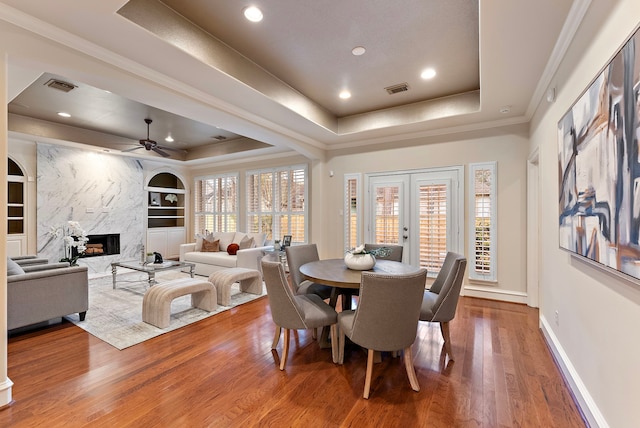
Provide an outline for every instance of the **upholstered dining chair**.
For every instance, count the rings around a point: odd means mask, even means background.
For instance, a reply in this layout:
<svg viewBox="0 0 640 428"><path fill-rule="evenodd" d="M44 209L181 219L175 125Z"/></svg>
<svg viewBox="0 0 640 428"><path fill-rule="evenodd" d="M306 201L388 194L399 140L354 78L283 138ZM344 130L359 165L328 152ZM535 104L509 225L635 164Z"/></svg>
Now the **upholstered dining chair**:
<svg viewBox="0 0 640 428"><path fill-rule="evenodd" d="M385 247L390 249L392 251L388 255L384 256L376 256L376 259L387 260L402 262L403 249L403 245L393 244L377 244L365 243L365 250L369 251Z"/></svg>
<svg viewBox="0 0 640 428"><path fill-rule="evenodd" d="M283 265L279 262L262 260L261 264L273 321L276 325L276 329L272 349L277 347L282 329L285 329L283 348L280 364L280 370L284 370L289 350L289 334L291 329L314 329L326 326L331 326L332 351L332 361L337 361L337 315L336 311L315 294L294 295L288 284Z"/></svg>
<svg viewBox="0 0 640 428"><path fill-rule="evenodd" d="M414 369L411 349L416 337L421 301L426 279L426 269L421 269L415 273L399 275L383 274L363 271L361 279L359 304L355 310L343 311L338 314L339 343L338 348L338 364L342 364L344 359L344 351L345 337L368 350L367 365L363 398L369 398L373 366L374 351L395 351L403 348L405 367L413 391L419 391L419 385Z"/></svg>
<svg viewBox="0 0 640 428"><path fill-rule="evenodd" d="M376 256L376 260L388 260L402 262L403 246L395 244L375 244L365 243L365 250L369 251L385 247L390 249L391 251L387 256ZM353 296L357 296L359 293L359 289L339 289L338 293L342 295L342 306L343 310L350 310L352 307L352 300Z"/></svg>
<svg viewBox="0 0 640 428"><path fill-rule="evenodd" d="M439 322L441 331L444 341L445 351L451 360L454 360L450 336L449 322L454 319L458 302L467 261L464 256L453 252L447 252L443 265L432 285L429 290L424 292L420 314L420 321Z"/></svg>
<svg viewBox="0 0 640 428"><path fill-rule="evenodd" d="M303 264L319 260L319 257L316 244L304 244L306 245L286 246L285 250L290 276L296 295L309 294L315 294L319 296L324 300L329 298L332 291L331 287L321 284L314 283L305 279L299 269Z"/></svg>

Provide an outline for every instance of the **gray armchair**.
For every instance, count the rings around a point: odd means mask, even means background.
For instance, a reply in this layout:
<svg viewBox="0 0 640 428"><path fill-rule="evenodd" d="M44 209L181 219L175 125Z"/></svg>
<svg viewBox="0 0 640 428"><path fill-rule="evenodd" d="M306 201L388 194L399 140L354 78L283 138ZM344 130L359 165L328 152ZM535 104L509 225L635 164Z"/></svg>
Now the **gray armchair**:
<svg viewBox="0 0 640 428"><path fill-rule="evenodd" d="M23 266L39 265L48 264L48 259L44 258L40 258L35 255L27 255L23 256L14 256L10 258L19 265L25 267Z"/></svg>
<svg viewBox="0 0 640 428"><path fill-rule="evenodd" d="M37 265L23 268L23 273L12 274L7 276L7 329L9 330L37 323L64 316L73 313L79 313L80 319L84 320L88 306L88 267L78 266L70 267L62 262L49 265Z"/></svg>
<svg viewBox="0 0 640 428"><path fill-rule="evenodd" d="M456 253L448 252L446 256L442 267L430 289L424 292L420 316L420 321L439 322L444 341L445 351L451 360L454 360L450 336L449 322L454 319L458 302L467 261L465 257Z"/></svg>
<svg viewBox="0 0 640 428"><path fill-rule="evenodd" d="M337 313L318 296L314 294L294 295L289 287L284 269L281 263L265 260L261 262L273 322L277 325L272 348L275 349L279 341L281 330L285 329L282 357L280 361L280 370L284 370L289 349L289 335L290 329L313 329L325 326L331 326L332 346L332 358L335 363L337 356L337 344L336 329Z"/></svg>
<svg viewBox="0 0 640 428"><path fill-rule="evenodd" d="M338 363L343 364L345 336L350 338L352 342L368 349L367 369L363 396L367 400L369 396L375 351L395 351L403 348L405 366L412 389L416 392L420 390L413 364L411 347L416 337L421 300L426 280L426 269L420 269L417 273L402 275L392 275L367 272L362 273L359 304L355 310L344 311L338 314L339 343L338 347Z"/></svg>

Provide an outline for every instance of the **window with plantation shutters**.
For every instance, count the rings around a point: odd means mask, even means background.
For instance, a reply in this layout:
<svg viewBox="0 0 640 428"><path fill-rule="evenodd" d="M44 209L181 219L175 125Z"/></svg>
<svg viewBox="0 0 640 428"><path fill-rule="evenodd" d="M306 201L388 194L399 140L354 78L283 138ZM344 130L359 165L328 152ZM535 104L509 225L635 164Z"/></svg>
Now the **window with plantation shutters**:
<svg viewBox="0 0 640 428"><path fill-rule="evenodd" d="M295 166L247 172L247 231L265 233L268 239L281 239L285 235L291 235L294 243L307 243L307 169L306 165Z"/></svg>
<svg viewBox="0 0 640 428"><path fill-rule="evenodd" d="M497 207L496 184L496 162L470 164L469 180L470 188L470 222L469 229L470 233L469 240L470 245L469 252L469 275L471 279L490 281L497 281L496 256L497 239L496 234L497 225L496 216Z"/></svg>
<svg viewBox="0 0 640 428"><path fill-rule="evenodd" d="M210 176L197 178L195 181L195 230L199 233L204 233L216 231L223 232L237 231L239 197L238 192L238 173L233 174Z"/></svg>

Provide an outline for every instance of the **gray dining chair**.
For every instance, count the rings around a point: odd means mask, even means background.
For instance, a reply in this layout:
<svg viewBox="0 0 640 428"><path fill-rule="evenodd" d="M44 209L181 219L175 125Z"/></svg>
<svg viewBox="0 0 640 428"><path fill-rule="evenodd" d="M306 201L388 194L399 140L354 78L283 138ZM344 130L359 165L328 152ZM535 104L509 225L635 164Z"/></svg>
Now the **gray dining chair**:
<svg viewBox="0 0 640 428"><path fill-rule="evenodd" d="M315 294L319 296L324 300L331 297L332 287L321 284L314 283L305 279L304 275L300 271L300 266L306 263L319 260L319 257L316 244L306 244L302 245L290 246L285 247L285 250L290 276L296 295L309 294Z"/></svg>
<svg viewBox="0 0 640 428"><path fill-rule="evenodd" d="M365 243L365 250L369 251L385 247L391 250L390 254L383 256L376 256L376 259L385 260L389 260L393 261L402 262L403 249L403 245L393 244L377 244Z"/></svg>
<svg viewBox="0 0 640 428"><path fill-rule="evenodd" d="M467 261L464 256L453 252L447 252L443 265L441 269L429 290L424 292L420 314L420 321L439 322L441 331L444 341L445 352L448 354L450 359L454 360L450 335L449 322L454 319L459 298Z"/></svg>
<svg viewBox="0 0 640 428"><path fill-rule="evenodd" d="M273 321L277 325L271 349L276 349L283 327L285 330L282 355L280 361L280 370L284 370L289 350L289 334L291 329L314 329L331 325L332 357L333 362L337 361L337 312L318 296L314 294L294 295L288 284L283 265L279 262L262 260L261 264Z"/></svg>
<svg viewBox="0 0 640 428"><path fill-rule="evenodd" d="M338 314L338 364L343 364L345 337L349 338L352 342L367 349L368 353L364 392L363 397L368 400L370 391L374 355L375 351L395 351L403 348L405 366L412 389L416 392L420 389L413 364L411 346L415 340L417 331L421 300L426 280L426 270L421 268L418 272L409 274L385 274L369 272L362 272L359 304L355 310L343 311Z"/></svg>
<svg viewBox="0 0 640 428"><path fill-rule="evenodd" d="M402 262L403 246L395 244L375 244L365 243L365 250L369 251L385 247L390 249L391 251L387 256L375 256L377 260L388 260ZM353 296L357 296L359 293L359 289L346 289L342 288L337 291L342 297L342 310L350 310L352 307L352 300Z"/></svg>

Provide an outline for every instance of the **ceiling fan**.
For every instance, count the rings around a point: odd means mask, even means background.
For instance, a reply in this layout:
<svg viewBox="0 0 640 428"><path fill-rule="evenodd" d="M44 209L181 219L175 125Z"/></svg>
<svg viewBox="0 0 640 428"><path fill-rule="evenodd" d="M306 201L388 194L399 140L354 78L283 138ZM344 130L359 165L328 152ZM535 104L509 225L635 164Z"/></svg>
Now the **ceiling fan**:
<svg viewBox="0 0 640 428"><path fill-rule="evenodd" d="M163 150L167 150L185 153L185 151L181 149L176 149L168 147L160 146L156 141L149 139L149 129L153 119L147 118L143 119L147 125L147 135L146 139L139 140L140 146L125 150L122 152L127 152L136 150L144 147L148 151L153 151L159 154L164 157L169 157L170 155Z"/></svg>

